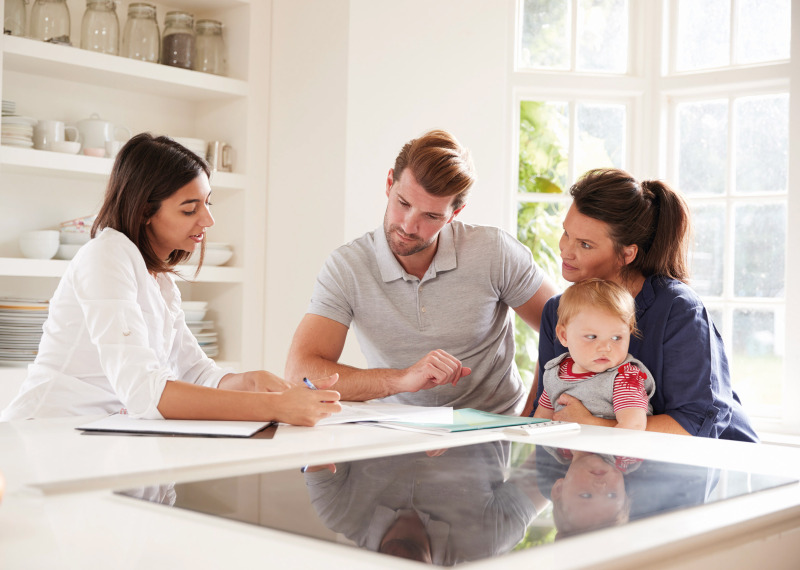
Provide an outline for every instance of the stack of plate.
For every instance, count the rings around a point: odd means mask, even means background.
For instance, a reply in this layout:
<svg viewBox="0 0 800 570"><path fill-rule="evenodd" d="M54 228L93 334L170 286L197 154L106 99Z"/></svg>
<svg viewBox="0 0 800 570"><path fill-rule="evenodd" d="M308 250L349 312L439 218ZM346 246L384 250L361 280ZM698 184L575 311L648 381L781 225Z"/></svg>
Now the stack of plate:
<svg viewBox="0 0 800 570"><path fill-rule="evenodd" d="M4 111L2 118L2 129L0 132L0 140L3 145L8 145L27 148L32 148L34 143L32 139L34 126L38 121L32 118L14 115L6 115Z"/></svg>
<svg viewBox="0 0 800 570"><path fill-rule="evenodd" d="M8 116L16 114L16 104L14 101L6 100L2 100L2 116Z"/></svg>
<svg viewBox="0 0 800 570"><path fill-rule="evenodd" d="M217 340L217 334L214 328L214 324L212 320L204 320L207 310L207 303L200 301L183 301L182 306L187 326L197 340L202 350L211 358L217 357L219 350Z"/></svg>
<svg viewBox="0 0 800 570"><path fill-rule="evenodd" d="M42 334L42 326L47 318L49 305L47 301L27 299L9 298L0 298L0 364L4 365L21 366L26 365L35 359L38 349Z"/></svg>

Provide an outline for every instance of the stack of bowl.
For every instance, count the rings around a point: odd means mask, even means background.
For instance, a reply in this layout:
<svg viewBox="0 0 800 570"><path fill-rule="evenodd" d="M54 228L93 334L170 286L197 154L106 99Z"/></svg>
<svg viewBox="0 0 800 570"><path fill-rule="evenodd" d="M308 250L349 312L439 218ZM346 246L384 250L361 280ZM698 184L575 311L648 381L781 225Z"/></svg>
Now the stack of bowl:
<svg viewBox="0 0 800 570"><path fill-rule="evenodd" d="M54 230L39 230L25 232L19 236L19 246L24 257L34 259L52 259L57 252L59 247L59 232Z"/></svg>
<svg viewBox="0 0 800 570"><path fill-rule="evenodd" d="M204 266L218 266L223 265L228 262L233 255L232 249L230 245L225 243L211 242L207 242L205 248L205 253L203 262ZM200 257L200 249L198 246L193 254L185 263L189 265L197 265Z"/></svg>
<svg viewBox="0 0 800 570"><path fill-rule="evenodd" d="M96 216L92 215L62 222L59 227L60 245L57 252L56 257L60 259L72 259L80 247L88 242L91 236L91 228L95 220Z"/></svg>
<svg viewBox="0 0 800 570"><path fill-rule="evenodd" d="M201 348L207 356L212 358L218 355L217 332L214 330L214 321L205 319L207 311L207 303L202 301L182 301L182 308L187 326L198 342Z"/></svg>

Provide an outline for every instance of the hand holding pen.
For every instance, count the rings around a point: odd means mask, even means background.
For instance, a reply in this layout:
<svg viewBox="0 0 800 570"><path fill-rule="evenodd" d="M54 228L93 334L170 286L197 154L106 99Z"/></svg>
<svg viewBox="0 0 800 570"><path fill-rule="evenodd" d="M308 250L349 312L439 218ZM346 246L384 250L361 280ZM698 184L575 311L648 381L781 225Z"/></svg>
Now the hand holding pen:
<svg viewBox="0 0 800 570"><path fill-rule="evenodd" d="M312 426L321 420L341 411L340 394L336 391L328 389L338 381L338 373L326 378L315 381L320 386L319 390L311 381L304 381L304 385L296 384L291 388L278 394L285 402L283 407L292 417L288 419L283 417L279 418L280 421L297 425Z"/></svg>

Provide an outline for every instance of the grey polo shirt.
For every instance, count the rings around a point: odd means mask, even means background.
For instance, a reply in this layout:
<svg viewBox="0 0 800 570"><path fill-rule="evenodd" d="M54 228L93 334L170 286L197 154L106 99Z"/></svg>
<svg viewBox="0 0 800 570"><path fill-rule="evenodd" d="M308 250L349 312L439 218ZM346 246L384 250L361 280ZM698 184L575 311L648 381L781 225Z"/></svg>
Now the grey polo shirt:
<svg viewBox="0 0 800 570"><path fill-rule="evenodd" d="M403 369L415 363L432 350L441 349L453 355L473 371L454 386L449 384L427 390L390 396L385 400L418 405L468 407L498 413L520 413L524 403L525 393L514 359L513 313L508 309L523 304L535 294L543 280L543 272L534 264L530 250L499 228L451 222L440 231L437 253L422 280L405 272L389 248L382 226L335 250L326 261L317 279L308 312L334 320L348 327L352 325L369 368Z"/></svg>

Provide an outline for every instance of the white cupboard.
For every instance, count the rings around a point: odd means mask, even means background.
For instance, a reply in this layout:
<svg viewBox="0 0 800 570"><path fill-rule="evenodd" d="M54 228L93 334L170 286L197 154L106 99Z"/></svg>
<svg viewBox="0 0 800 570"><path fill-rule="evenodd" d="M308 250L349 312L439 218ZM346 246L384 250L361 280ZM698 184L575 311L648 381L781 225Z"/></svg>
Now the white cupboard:
<svg viewBox="0 0 800 570"><path fill-rule="evenodd" d="M0 38L0 91L3 99L16 102L17 114L38 119L58 119L70 124L96 113L105 120L127 127L131 131L225 141L234 149L233 172L217 172L211 177L214 227L209 230L209 241L230 243L235 254L224 266L203 268L195 280L192 266L185 271L190 281L178 281L184 299L209 301L208 317L214 320L220 343L218 362L248 369L262 367L265 274L267 126L269 89L269 49L271 2L264 0L174 0L168 3L155 2L161 32L166 12L177 9L223 22L228 56L228 77L224 77L78 49L85 0L69 0L72 48L10 35ZM97 213L113 160L1 145L0 150L0 296L48 299L69 261L24 259L18 245L19 234L27 230L57 229L60 222ZM2 384L18 383L24 375L24 368L0 365L0 404L5 403ZM130 1L116 3L121 35Z"/></svg>

